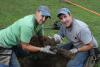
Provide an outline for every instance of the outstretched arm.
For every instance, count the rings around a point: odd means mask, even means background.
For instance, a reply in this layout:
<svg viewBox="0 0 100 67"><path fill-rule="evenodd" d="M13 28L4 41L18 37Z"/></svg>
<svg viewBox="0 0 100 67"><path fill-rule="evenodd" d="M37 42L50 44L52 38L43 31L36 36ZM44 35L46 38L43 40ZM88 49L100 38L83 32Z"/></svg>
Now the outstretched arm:
<svg viewBox="0 0 100 67"><path fill-rule="evenodd" d="M21 44L21 48L24 50L31 52L36 52L40 51L41 48L39 47L33 46L29 44Z"/></svg>

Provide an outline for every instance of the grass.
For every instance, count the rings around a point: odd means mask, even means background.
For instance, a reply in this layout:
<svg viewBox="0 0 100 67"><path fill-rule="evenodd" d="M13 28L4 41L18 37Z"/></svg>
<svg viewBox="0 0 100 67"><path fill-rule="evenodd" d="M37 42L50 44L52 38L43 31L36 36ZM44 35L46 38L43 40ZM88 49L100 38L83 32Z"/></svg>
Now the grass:
<svg viewBox="0 0 100 67"><path fill-rule="evenodd" d="M100 1L100 0L72 0L72 1L81 5L95 11L99 13L100 13L100 6L99 8L100 4L99 5Z"/></svg>
<svg viewBox="0 0 100 67"><path fill-rule="evenodd" d="M30 14L33 14L34 13L36 8L40 5L46 5L50 8L52 16L52 19L50 19L46 22L48 23L45 23L45 27L51 26L55 20L58 20L56 16L57 12L58 9L62 7L66 7L70 8L71 11L73 16L76 18L81 20L87 23L92 31L94 36L95 36L99 44L100 44L100 40L99 42L100 38L100 16L95 16L97 15L88 12L80 8L67 3L62 3L58 0L8 0L10 1L6 0L0 0L0 28L6 27L13 23L20 18ZM100 13L100 6L99 2L100 2L99 0L71 0L74 1L76 3L77 3L83 6L96 11L99 13ZM53 34L57 33L57 30L45 29L45 35L48 35L53 36ZM93 6L94 5L96 6Z"/></svg>
<svg viewBox="0 0 100 67"><path fill-rule="evenodd" d="M0 28L5 27L6 27L11 24L15 22L13 21L15 21L20 18L27 15L32 14L34 13L36 8L40 5L46 5L51 9L52 19L48 20L46 24L44 25L47 27L53 24L54 21L57 20L56 14L58 9L59 8L64 7L66 7L70 8L71 11L74 17L83 21L87 23L92 31L98 42L99 44L100 42L100 35L99 37L100 32L98 31L100 31L99 26L100 28L100 22L99 24L100 20L100 17L86 11L81 9L82 8L77 7L67 3L62 3L58 0L49 0L51 1L47 0L46 1L44 0L40 1L30 0L19 0L21 1L15 0L8 0L10 1L4 0L0 0ZM83 0L73 0L73 1L78 3L81 4L81 5L89 8L89 7L93 9L95 9L95 7L94 5L92 8L92 6L88 4L84 4L84 2L87 2L85 1L87 0L81 1ZM54 30L46 29L45 34L48 35L52 35L58 31ZM88 0L87 1L88 2L90 2L96 4L98 8L99 8L100 5L97 0L88 1ZM100 12L100 9L97 9L95 10L99 12ZM49 32L51 31L52 33Z"/></svg>

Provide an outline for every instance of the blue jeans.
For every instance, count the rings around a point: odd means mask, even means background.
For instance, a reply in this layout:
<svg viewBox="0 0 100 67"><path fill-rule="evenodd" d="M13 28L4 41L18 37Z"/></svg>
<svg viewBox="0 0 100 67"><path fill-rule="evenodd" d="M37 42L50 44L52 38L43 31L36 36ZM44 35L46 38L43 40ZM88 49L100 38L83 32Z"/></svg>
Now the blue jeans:
<svg viewBox="0 0 100 67"><path fill-rule="evenodd" d="M11 60L9 66L10 67L20 67L20 65L14 52L12 54Z"/></svg>
<svg viewBox="0 0 100 67"><path fill-rule="evenodd" d="M88 52L81 52L77 53L75 57L67 63L66 67L84 67L84 65L89 55L88 56Z"/></svg>
<svg viewBox="0 0 100 67"><path fill-rule="evenodd" d="M89 53L87 52L78 52L73 59L70 60L66 65L66 67L84 67L84 65L89 55ZM73 48L73 44L71 43L66 44L68 45L60 46L63 48L69 50Z"/></svg>
<svg viewBox="0 0 100 67"><path fill-rule="evenodd" d="M10 67L8 65L0 64L0 67Z"/></svg>

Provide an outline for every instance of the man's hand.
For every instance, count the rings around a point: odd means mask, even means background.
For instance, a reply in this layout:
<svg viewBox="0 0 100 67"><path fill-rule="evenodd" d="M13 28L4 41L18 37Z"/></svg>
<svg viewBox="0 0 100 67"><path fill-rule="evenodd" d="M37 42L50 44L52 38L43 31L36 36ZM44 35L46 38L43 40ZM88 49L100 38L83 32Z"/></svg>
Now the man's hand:
<svg viewBox="0 0 100 67"><path fill-rule="evenodd" d="M48 46L44 46L46 47L43 47L39 50L42 52L52 54L57 54L49 49L52 47Z"/></svg>
<svg viewBox="0 0 100 67"><path fill-rule="evenodd" d="M54 38L54 39L57 43L61 43L61 36L57 34L55 34L53 38Z"/></svg>
<svg viewBox="0 0 100 67"><path fill-rule="evenodd" d="M74 48L69 51L74 54L78 52L78 49L76 48Z"/></svg>

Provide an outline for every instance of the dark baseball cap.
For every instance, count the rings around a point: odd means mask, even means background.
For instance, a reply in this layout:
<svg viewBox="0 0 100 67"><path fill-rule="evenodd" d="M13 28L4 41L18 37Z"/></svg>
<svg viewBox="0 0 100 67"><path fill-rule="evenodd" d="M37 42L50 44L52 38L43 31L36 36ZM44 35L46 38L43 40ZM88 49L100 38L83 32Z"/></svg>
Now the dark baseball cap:
<svg viewBox="0 0 100 67"><path fill-rule="evenodd" d="M48 7L43 5L41 6L40 7L39 5L38 10L41 11L42 15L44 16L51 17L51 15Z"/></svg>
<svg viewBox="0 0 100 67"><path fill-rule="evenodd" d="M57 16L59 17L60 14L70 14L71 13L69 9L67 8L62 8L58 10Z"/></svg>

